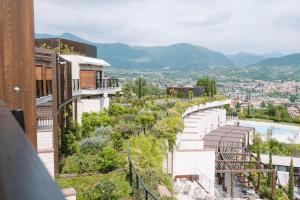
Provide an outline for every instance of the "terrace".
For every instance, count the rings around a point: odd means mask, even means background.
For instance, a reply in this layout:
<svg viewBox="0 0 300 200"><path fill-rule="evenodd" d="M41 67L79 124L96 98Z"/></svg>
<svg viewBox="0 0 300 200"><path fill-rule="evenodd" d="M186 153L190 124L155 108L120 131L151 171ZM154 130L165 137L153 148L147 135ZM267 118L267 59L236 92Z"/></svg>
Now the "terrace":
<svg viewBox="0 0 300 200"><path fill-rule="evenodd" d="M255 157L247 148L249 144L250 133L255 130L253 128L230 125L226 125L204 136L204 147L209 149L214 148L216 152L216 169L215 171L218 184L217 186L222 188L224 192L224 197L237 198L253 197L258 197L259 187L260 189L259 180L257 185L253 185L248 177L250 173L258 173L258 179L260 179L262 173L272 173L272 196L275 196L276 174L276 170L270 168Z"/></svg>

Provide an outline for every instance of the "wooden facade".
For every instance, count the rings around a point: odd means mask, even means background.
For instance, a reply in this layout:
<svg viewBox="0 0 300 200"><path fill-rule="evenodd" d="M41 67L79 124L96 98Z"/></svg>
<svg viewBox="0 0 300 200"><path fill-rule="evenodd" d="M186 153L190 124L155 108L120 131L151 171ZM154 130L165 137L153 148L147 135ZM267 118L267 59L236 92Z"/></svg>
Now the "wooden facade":
<svg viewBox="0 0 300 200"><path fill-rule="evenodd" d="M33 7L33 0L0 0L0 99L4 99L9 109L21 109L24 111L25 125L25 132L35 148L37 144L36 127L36 112L35 101L36 97L35 82L34 45L34 30Z"/></svg>
<svg viewBox="0 0 300 200"><path fill-rule="evenodd" d="M61 38L44 38L42 39L36 39L35 41L35 45L36 47L40 47L45 45L50 48L53 49L57 49L58 53L61 53L62 48L64 48L64 45L67 45L68 47L74 49L72 50L78 54L83 55L90 57L96 58L97 56L97 50L96 46L91 45L74 41L69 40Z"/></svg>
<svg viewBox="0 0 300 200"><path fill-rule="evenodd" d="M36 97L38 98L44 96L51 95L53 91L52 86L52 78L53 74L52 71L53 69L56 65L56 55L54 51L40 48L35 48L35 67L36 87Z"/></svg>
<svg viewBox="0 0 300 200"><path fill-rule="evenodd" d="M83 89L87 89L91 88L96 89L96 71L90 70L80 70L80 88Z"/></svg>

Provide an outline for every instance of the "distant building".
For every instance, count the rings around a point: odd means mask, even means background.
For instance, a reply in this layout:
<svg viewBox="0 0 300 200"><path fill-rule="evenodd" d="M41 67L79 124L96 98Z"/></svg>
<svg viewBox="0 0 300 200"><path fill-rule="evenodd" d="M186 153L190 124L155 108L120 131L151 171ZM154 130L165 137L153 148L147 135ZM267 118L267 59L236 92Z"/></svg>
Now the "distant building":
<svg viewBox="0 0 300 200"><path fill-rule="evenodd" d="M299 109L297 107L293 106L292 107L288 107L288 109L287 109L289 114L293 117L296 117L300 116Z"/></svg>
<svg viewBox="0 0 300 200"><path fill-rule="evenodd" d="M58 49L58 53L60 53L60 48L63 46L61 45L66 45L71 48L73 48L73 51L81 55L84 55L90 57L96 58L97 56L97 50L96 46L95 46L88 44L78 42L60 38L43 38L39 39L35 39L35 46L37 47L41 47L44 45L45 45L51 49L59 48Z"/></svg>
<svg viewBox="0 0 300 200"><path fill-rule="evenodd" d="M197 97L201 96L205 93L205 89L203 87L197 86L170 86L172 87L167 87L167 94L169 95L173 95L175 94L178 97L184 98L188 98L190 93L194 94L193 95L193 97ZM175 93L173 94L171 93Z"/></svg>

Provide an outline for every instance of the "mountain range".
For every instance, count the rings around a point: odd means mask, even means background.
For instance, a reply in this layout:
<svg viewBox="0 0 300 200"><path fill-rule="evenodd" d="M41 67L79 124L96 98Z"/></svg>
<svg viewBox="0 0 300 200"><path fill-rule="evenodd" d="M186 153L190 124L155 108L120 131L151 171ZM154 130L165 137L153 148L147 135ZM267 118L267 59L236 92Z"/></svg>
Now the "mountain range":
<svg viewBox="0 0 300 200"><path fill-rule="evenodd" d="M150 47L142 46L132 46L122 43L97 43L86 40L70 33L64 33L60 35L42 34L36 34L35 38L62 38L94 45L97 47L97 56L107 61L115 67L124 68L145 68L183 70L191 70L191 71L204 69L212 66L225 69L229 67L242 66L287 66L300 66L300 53L293 54L284 56L277 52L272 52L262 55L258 55L244 52L228 55L199 46L186 43L181 43L165 46L154 46Z"/></svg>

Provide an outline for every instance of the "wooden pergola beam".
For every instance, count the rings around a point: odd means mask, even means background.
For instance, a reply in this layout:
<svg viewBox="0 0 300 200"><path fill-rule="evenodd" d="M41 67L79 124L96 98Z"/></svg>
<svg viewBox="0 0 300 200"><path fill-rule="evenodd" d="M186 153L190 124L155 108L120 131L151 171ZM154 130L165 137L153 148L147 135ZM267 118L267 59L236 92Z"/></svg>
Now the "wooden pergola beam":
<svg viewBox="0 0 300 200"><path fill-rule="evenodd" d="M264 173L276 172L276 170L274 169L241 169L237 170L231 169L226 169L222 170L215 170L215 173L247 173L251 172Z"/></svg>

